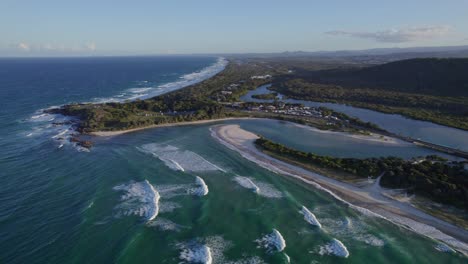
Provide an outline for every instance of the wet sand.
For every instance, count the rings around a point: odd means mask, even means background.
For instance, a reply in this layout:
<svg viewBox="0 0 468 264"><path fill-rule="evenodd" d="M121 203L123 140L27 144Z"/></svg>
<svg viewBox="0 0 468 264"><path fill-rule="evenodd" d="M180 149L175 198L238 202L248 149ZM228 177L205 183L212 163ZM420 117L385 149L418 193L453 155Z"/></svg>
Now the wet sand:
<svg viewBox="0 0 468 264"><path fill-rule="evenodd" d="M264 168L279 174L290 176L299 179L320 189L330 194L341 201L364 213L380 217L411 230L417 233L443 242L464 254L468 256L468 231L453 225L421 211L407 203L391 199L383 194L378 180L372 186L361 187L348 183L343 182L311 172L297 166L292 165L276 159L265 154L260 151L255 147L254 142L258 136L248 131L241 129L239 125L219 125L211 128L212 136L225 146L239 153L245 158L255 163Z"/></svg>

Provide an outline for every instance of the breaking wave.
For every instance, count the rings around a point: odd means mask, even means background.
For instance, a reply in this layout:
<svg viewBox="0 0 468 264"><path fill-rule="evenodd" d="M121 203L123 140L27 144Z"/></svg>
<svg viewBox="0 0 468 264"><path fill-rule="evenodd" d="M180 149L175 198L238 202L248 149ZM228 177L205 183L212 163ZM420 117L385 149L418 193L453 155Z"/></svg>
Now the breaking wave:
<svg viewBox="0 0 468 264"><path fill-rule="evenodd" d="M199 196L203 196L207 195L209 191L208 187L205 182L201 177L197 176L196 177L196 185L199 187L194 190L194 194L198 195Z"/></svg>
<svg viewBox="0 0 468 264"><path fill-rule="evenodd" d="M149 98L179 89L200 82L213 76L222 71L226 66L228 62L225 58L219 57L216 62L198 71L183 75L176 81L164 84L152 84L148 81L140 81L135 83L137 87L130 88L114 96L106 98L92 98L88 103L122 102L132 100ZM40 109L27 120L33 124L32 131L28 131L24 133L25 137L43 136L48 139L52 138L57 144L57 148L62 148L67 145L72 147L81 152L89 152L89 149L80 146L74 142L70 142L71 138L79 134L71 122L74 119L57 114L46 113L47 109L58 108L61 106L52 106L45 109Z"/></svg>
<svg viewBox="0 0 468 264"><path fill-rule="evenodd" d="M259 187L249 178L240 176L238 176L234 178L234 179L238 184L245 188L249 189L258 194L260 191Z"/></svg>
<svg viewBox="0 0 468 264"><path fill-rule="evenodd" d="M344 217L340 219L328 218L321 220L324 225L323 229L327 232L333 235L341 238L350 239L362 242L368 245L377 247L381 247L385 245L385 241L382 239L372 234L368 233L370 227L361 218L357 217Z"/></svg>
<svg viewBox="0 0 468 264"><path fill-rule="evenodd" d="M436 250L447 253L455 253L456 251L447 245L443 243L440 243L433 247L436 249Z"/></svg>
<svg viewBox="0 0 468 264"><path fill-rule="evenodd" d="M78 132L74 128L73 124L74 120L73 118L67 117L57 114L46 113L45 111L51 108L43 109L38 111L28 119L22 121L29 122L32 124L31 130L24 132L25 137L31 138L42 137L48 139L52 139L54 143L56 143L57 148L62 148L66 146L71 146L77 150L83 152L89 152L88 149L80 146L76 143L69 140L73 137L78 136Z"/></svg>
<svg viewBox="0 0 468 264"><path fill-rule="evenodd" d="M159 202L160 196L157 190L146 180L145 181L126 184L116 186L112 189L123 192L125 193L121 197L121 203L116 208L118 212L116 216L121 216L136 215L144 218L147 222L151 221L156 218L159 212Z"/></svg>
<svg viewBox="0 0 468 264"><path fill-rule="evenodd" d="M260 257L256 256L246 256L244 255L241 259L233 260L226 259L224 252L233 246L233 243L231 241L227 241L221 236L212 236L204 238L198 238L188 242L179 243L176 245L180 251L179 257L182 261L182 263L210 263L237 264L261 264L265 263ZM211 262L208 262L209 258L207 253L209 252L211 258Z"/></svg>
<svg viewBox="0 0 468 264"><path fill-rule="evenodd" d="M236 176L234 179L239 185L247 189L249 189L261 196L263 196L269 198L280 198L284 197L283 193L277 189L272 185L268 183L262 182L255 179L241 176Z"/></svg>
<svg viewBox="0 0 468 264"><path fill-rule="evenodd" d="M311 212L304 206L302 206L300 213L304 215L304 220L305 220L312 225L316 226L320 228L321 228L321 226L320 222L316 219L315 215Z"/></svg>
<svg viewBox="0 0 468 264"><path fill-rule="evenodd" d="M179 258L189 263L196 263L211 264L212 262L211 250L208 246L204 245L197 245L190 248L186 248L181 251Z"/></svg>
<svg viewBox="0 0 468 264"><path fill-rule="evenodd" d="M226 66L228 62L225 58L219 57L216 62L198 71L183 75L176 81L163 84L158 84L147 81L143 81L137 82L135 87L128 89L114 96L106 98L96 98L92 99L91 103L123 102L128 100L145 99L160 95L169 92L180 89L187 86L195 84L211 77L222 71Z"/></svg>
<svg viewBox="0 0 468 264"><path fill-rule="evenodd" d="M145 144L140 148L143 152L151 154L159 159L164 162L166 166L174 170L181 171L201 172L204 171L225 171L219 167L208 161L199 155L191 151L186 150L182 150L174 146L154 143L149 144Z"/></svg>
<svg viewBox="0 0 468 264"><path fill-rule="evenodd" d="M336 239L332 239L332 241L324 246L320 246L319 254L322 255L326 254L329 255L334 255L340 257L346 258L350 255L347 249L344 244L340 241Z"/></svg>
<svg viewBox="0 0 468 264"><path fill-rule="evenodd" d="M281 252L285 249L286 245L286 243L283 237L279 231L273 228L273 232L262 237L262 238L255 240L255 241L258 245L259 248L264 248L269 252Z"/></svg>

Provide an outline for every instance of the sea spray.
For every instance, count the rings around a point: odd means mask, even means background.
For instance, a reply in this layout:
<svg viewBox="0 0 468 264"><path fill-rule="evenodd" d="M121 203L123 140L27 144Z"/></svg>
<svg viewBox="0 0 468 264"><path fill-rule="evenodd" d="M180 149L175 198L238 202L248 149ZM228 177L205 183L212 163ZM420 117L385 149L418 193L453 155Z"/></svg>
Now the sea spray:
<svg viewBox="0 0 468 264"><path fill-rule="evenodd" d="M304 215L304 220L305 220L312 225L316 226L320 228L322 227L320 223L316 218L315 215L304 206L302 206L300 213Z"/></svg>
<svg viewBox="0 0 468 264"><path fill-rule="evenodd" d="M325 245L320 247L319 254L322 255L326 254L330 255L334 255L340 257L346 258L350 255L347 249L344 244L340 241L336 239L331 239L333 240L329 243Z"/></svg>
<svg viewBox="0 0 468 264"><path fill-rule="evenodd" d="M151 221L155 219L159 212L159 202L160 196L156 189L146 180L142 182L138 182L127 184L120 185L113 188L115 190L125 192L121 197L121 203L116 208L118 211L117 216L137 215L143 217L147 221Z"/></svg>
<svg viewBox="0 0 468 264"><path fill-rule="evenodd" d="M208 246L204 245L197 245L190 248L186 248L182 250L179 257L180 259L190 263L196 263L211 264L212 262L211 250Z"/></svg>
<svg viewBox="0 0 468 264"><path fill-rule="evenodd" d="M198 187L195 193L200 196L204 196L208 194L209 190L208 187L205 182L201 177L197 176L196 177L196 184Z"/></svg>
<svg viewBox="0 0 468 264"><path fill-rule="evenodd" d="M286 243L283 237L279 231L275 229L273 229L272 233L266 235L259 239L255 240L255 241L258 245L259 246L257 247L264 248L269 252L281 252L285 249L286 245Z"/></svg>

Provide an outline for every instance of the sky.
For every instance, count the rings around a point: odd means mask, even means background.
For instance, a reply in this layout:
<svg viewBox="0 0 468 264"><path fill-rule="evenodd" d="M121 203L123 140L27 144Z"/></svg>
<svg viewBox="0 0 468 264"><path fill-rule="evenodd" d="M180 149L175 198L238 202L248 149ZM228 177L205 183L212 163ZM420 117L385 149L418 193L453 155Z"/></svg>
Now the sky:
<svg viewBox="0 0 468 264"><path fill-rule="evenodd" d="M300 51L347 50L396 47L468 45L468 0L384 0L268 0L237 0L233 1L211 0L137 0L131 1L109 0L0 0L0 56L70 56L219 53L242 53Z"/></svg>

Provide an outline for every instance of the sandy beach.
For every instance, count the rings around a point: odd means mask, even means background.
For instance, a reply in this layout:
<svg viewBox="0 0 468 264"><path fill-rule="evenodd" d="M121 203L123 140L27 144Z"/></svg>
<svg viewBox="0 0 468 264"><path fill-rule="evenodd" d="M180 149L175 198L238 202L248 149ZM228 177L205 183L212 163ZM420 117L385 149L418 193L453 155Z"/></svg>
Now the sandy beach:
<svg viewBox="0 0 468 264"><path fill-rule="evenodd" d="M276 159L261 152L254 146L254 141L258 136L248 131L241 129L239 125L219 125L211 128L211 135L221 143L231 149L237 152L247 159L255 163L264 168L279 174L290 176L312 185L330 194L339 200L358 210L363 213L383 218L419 234L441 241L465 255L468 255L468 231L453 225L419 210L412 206L408 203L391 199L383 194L384 190L380 187L378 179L374 184L363 187L343 182L311 172L297 166L292 165Z"/></svg>
<svg viewBox="0 0 468 264"><path fill-rule="evenodd" d="M119 135L153 128L178 126L197 125L206 124L216 122L234 120L258 119L262 119L275 120L275 119L262 118L246 117L237 117L235 118L228 118L205 120L191 121L187 122L169 123L157 125L154 125L143 127L125 130L113 131L101 131L91 132L88 134L95 136L107 137ZM287 121L280 121L283 122L287 122L293 125L319 133L336 134L341 136L345 136L356 139L360 140L371 141L377 142L385 144L398 144L400 145L409 144L409 143L396 139L388 137L381 138L379 134L365 135L361 135L344 132L330 131L326 130L322 130L312 127L298 124Z"/></svg>
<svg viewBox="0 0 468 264"><path fill-rule="evenodd" d="M316 133L331 134L348 137L360 140L371 141L384 144L401 145L409 144L411 143L407 142L394 138L386 136L381 135L376 133L370 133L369 135L357 134L346 132L323 130L313 127L294 123L295 126L310 130L316 132Z"/></svg>
<svg viewBox="0 0 468 264"><path fill-rule="evenodd" d="M254 119L256 118L244 117L237 117L235 118L224 118L218 119L202 120L185 122L171 123L161 124L142 127L131 129L115 131L101 131L91 132L88 134L95 136L99 136L106 137L119 135L147 129L161 127L165 127L193 125L205 124L210 123L222 121L235 120L250 119Z"/></svg>

